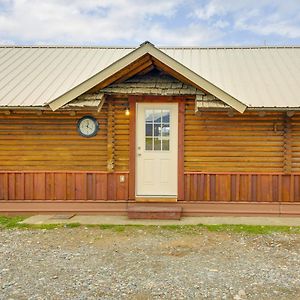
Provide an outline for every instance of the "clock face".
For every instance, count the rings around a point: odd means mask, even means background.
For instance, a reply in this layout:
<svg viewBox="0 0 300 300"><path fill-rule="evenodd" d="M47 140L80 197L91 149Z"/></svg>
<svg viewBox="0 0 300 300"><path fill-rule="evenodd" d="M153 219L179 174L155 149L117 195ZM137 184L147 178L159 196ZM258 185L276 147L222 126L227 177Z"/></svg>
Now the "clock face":
<svg viewBox="0 0 300 300"><path fill-rule="evenodd" d="M98 123L96 119L90 116L87 116L83 117L79 120L77 125L78 131L82 136L87 137L91 137L96 135L98 131L99 127Z"/></svg>

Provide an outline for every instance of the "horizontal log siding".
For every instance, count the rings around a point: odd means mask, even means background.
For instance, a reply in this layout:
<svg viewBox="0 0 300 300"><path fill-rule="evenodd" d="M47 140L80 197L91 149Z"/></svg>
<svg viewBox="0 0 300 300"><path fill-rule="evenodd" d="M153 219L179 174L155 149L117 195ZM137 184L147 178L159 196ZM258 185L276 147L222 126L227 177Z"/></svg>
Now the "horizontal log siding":
<svg viewBox="0 0 300 300"><path fill-rule="evenodd" d="M125 109L128 104L128 98L114 98L114 107L115 127L114 131L115 135L114 147L115 171L129 171L129 116L125 116Z"/></svg>
<svg viewBox="0 0 300 300"><path fill-rule="evenodd" d="M214 201L237 202L300 202L300 174L268 174L258 173L254 174L248 173L221 174L207 173L185 173L185 201Z"/></svg>
<svg viewBox="0 0 300 300"><path fill-rule="evenodd" d="M185 120L184 143L184 157L185 171L212 172L283 172L284 158L284 120L283 113L272 113L268 112L265 116L260 117L257 112L247 112L243 114L235 113L234 116L228 116L228 112L206 112L196 115L194 110L195 106L194 101L186 101Z"/></svg>
<svg viewBox="0 0 300 300"><path fill-rule="evenodd" d="M77 113L73 116L66 112L44 112L40 115L33 111L28 112L22 111L13 111L10 115L0 114L0 170L101 170L106 171L107 165L107 105L104 105L100 114L93 115L98 119L100 129L96 137L86 138L79 135L77 131L77 123L78 119L87 114L92 115L94 113L84 112Z"/></svg>
<svg viewBox="0 0 300 300"><path fill-rule="evenodd" d="M291 149L291 170L294 172L300 172L300 113L296 113L293 117L290 118L291 126L291 131L290 135L291 143L290 141Z"/></svg>

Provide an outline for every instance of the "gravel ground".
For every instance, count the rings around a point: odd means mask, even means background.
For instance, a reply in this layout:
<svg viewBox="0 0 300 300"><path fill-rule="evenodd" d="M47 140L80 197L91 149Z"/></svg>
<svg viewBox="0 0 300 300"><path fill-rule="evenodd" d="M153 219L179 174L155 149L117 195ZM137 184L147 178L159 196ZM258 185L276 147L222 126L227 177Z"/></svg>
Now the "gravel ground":
<svg viewBox="0 0 300 300"><path fill-rule="evenodd" d="M0 299L140 299L267 299L300 299L300 235L287 234L281 233L261 235L221 232L210 232L204 229L193 232L174 231L160 228L127 228L122 233L112 229L80 228L63 228L51 230L0 230Z"/></svg>

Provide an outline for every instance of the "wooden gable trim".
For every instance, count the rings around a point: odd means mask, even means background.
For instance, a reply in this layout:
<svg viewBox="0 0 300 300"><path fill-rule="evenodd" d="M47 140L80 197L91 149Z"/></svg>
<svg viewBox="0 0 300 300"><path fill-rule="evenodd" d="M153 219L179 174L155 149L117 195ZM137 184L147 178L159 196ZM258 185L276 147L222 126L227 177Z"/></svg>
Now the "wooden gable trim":
<svg viewBox="0 0 300 300"><path fill-rule="evenodd" d="M119 72L129 67L130 68L123 76L140 66L140 63L136 65L135 62L138 62L142 58L144 58L144 63L146 67L149 67L146 60L153 60L154 64L159 65L180 77L181 77L196 86L220 99L236 110L242 113L244 112L247 106L221 89L183 65L149 43L144 43L138 48L90 78L48 104L53 111L58 109L72 100L101 83L106 81L106 85L107 85L121 78Z"/></svg>

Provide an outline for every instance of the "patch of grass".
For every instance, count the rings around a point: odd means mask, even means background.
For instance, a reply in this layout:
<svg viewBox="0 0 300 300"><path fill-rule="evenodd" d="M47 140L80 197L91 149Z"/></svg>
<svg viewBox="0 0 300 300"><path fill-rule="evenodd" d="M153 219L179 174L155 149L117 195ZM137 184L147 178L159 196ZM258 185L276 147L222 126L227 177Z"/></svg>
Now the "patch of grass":
<svg viewBox="0 0 300 300"><path fill-rule="evenodd" d="M99 228L103 230L112 230L116 232L123 232L127 229L142 228L146 228L149 226L134 224L124 225L106 224L103 224L99 225L87 225L87 227L95 227Z"/></svg>
<svg viewBox="0 0 300 300"><path fill-rule="evenodd" d="M298 226L286 226L256 225L245 225L241 224L237 225L229 225L225 224L223 225L200 225L200 226L205 228L210 231L217 232L222 232L226 231L229 232L244 233L257 234L267 234L279 232L282 233L300 233L300 227Z"/></svg>
<svg viewBox="0 0 300 300"><path fill-rule="evenodd" d="M82 225L79 223L68 223L64 224L64 227L67 228L74 228L79 227Z"/></svg>
<svg viewBox="0 0 300 300"><path fill-rule="evenodd" d="M113 227L113 230L116 232L124 232L126 228L125 226L120 226L116 225L118 226Z"/></svg>
<svg viewBox="0 0 300 300"><path fill-rule="evenodd" d="M4 216L0 216L0 229L39 229L50 230L63 227L68 228L73 228L81 226L82 225L78 223L60 224L46 224L36 225L26 224L20 223L27 217L20 216L8 217Z"/></svg>
<svg viewBox="0 0 300 300"><path fill-rule="evenodd" d="M207 225L203 224L193 225L162 225L158 226L154 225L141 225L137 224L127 225L114 225L110 224L94 225L82 225L78 223L46 224L36 225L25 224L21 223L26 217L18 216L10 217L0 216L0 229L41 229L50 230L60 228L76 228L81 226L97 228L104 230L111 230L117 232L123 232L127 230L143 229L144 231L153 232L157 232L157 230L162 230L184 234L197 234L206 230L212 232L232 232L236 233L259 234L284 233L300 234L300 226L273 226L251 225L245 225L241 224L237 225L230 225L226 224L220 225Z"/></svg>
<svg viewBox="0 0 300 300"><path fill-rule="evenodd" d="M16 216L12 217L0 216L0 228L15 228L26 227L26 224L19 223L22 222L25 218L26 217Z"/></svg>
<svg viewBox="0 0 300 300"><path fill-rule="evenodd" d="M51 230L63 227L65 225L63 224L42 224L38 225L32 224L26 224L26 228L31 229L38 229Z"/></svg>
<svg viewBox="0 0 300 300"><path fill-rule="evenodd" d="M193 231L198 229L201 227L198 225L160 225L159 227L163 229L165 229L171 231Z"/></svg>
<svg viewBox="0 0 300 300"><path fill-rule="evenodd" d="M116 225L104 224L100 224L102 225L95 225L95 227L98 227L103 230L109 229L113 229Z"/></svg>
<svg viewBox="0 0 300 300"><path fill-rule="evenodd" d="M163 229L170 231L175 231L181 233L191 234L192 233L196 233L200 231L207 230L211 232L233 232L238 233L261 234L269 234L277 232L286 233L296 233L294 234L300 233L300 226L288 226L256 225L249 225L237 224L239 225L231 224L233 225L227 224L213 225L201 224L196 225L167 225L159 226Z"/></svg>

